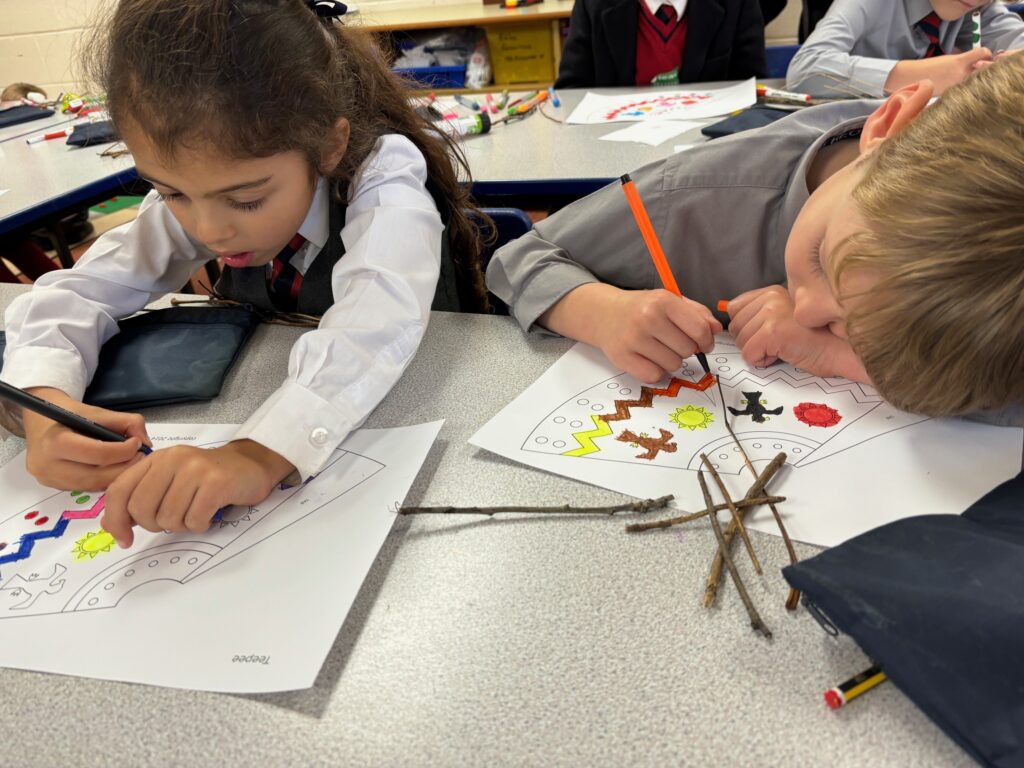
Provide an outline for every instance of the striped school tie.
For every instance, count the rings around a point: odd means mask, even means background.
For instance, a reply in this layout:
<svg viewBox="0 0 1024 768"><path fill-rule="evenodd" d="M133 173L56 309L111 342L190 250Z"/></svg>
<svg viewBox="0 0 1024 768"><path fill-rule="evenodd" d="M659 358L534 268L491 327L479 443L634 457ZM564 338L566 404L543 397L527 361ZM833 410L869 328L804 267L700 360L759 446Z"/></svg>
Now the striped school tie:
<svg viewBox="0 0 1024 768"><path fill-rule="evenodd" d="M938 15L933 11L917 23L917 27L923 32L929 41L930 45L922 58L929 58L944 55L944 52L940 44L940 28L941 20Z"/></svg>
<svg viewBox="0 0 1024 768"><path fill-rule="evenodd" d="M268 290L271 299L276 308L282 311L291 312L295 311L303 277L290 261L307 240L301 234L296 234L274 259L271 265L271 272L269 280Z"/></svg>
<svg viewBox="0 0 1024 768"><path fill-rule="evenodd" d="M662 4L658 9L654 15L664 24L669 24L675 21L677 15L674 6L670 4Z"/></svg>

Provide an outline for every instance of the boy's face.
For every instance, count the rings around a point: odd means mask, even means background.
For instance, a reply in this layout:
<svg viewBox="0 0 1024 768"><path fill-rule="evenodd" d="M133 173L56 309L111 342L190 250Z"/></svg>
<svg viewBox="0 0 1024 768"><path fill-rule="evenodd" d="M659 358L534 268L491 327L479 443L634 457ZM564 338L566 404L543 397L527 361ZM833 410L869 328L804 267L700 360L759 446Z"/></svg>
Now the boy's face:
<svg viewBox="0 0 1024 768"><path fill-rule="evenodd" d="M179 151L172 159L162 158L140 130L131 127L122 131L125 142L133 154L139 174L151 182L164 199L169 210L190 236L204 245L233 267L261 266L269 263L294 236L306 217L315 188L307 159L300 152L290 151L266 157L240 160L223 157L211 149Z"/></svg>
<svg viewBox="0 0 1024 768"><path fill-rule="evenodd" d="M955 20L987 4L989 0L930 0L932 6L935 11L942 20L949 21Z"/></svg>
<svg viewBox="0 0 1024 768"><path fill-rule="evenodd" d="M834 280L837 257L846 238L866 228L852 193L864 172L864 163L852 162L830 176L811 195L798 216L787 242L785 257L788 287L794 302L794 318L802 327L827 329L840 338L846 338L846 318L851 302L856 303L856 295L870 291L881 277L867 269L849 270L843 273L842 292L847 298L841 305L837 298L838 288Z"/></svg>

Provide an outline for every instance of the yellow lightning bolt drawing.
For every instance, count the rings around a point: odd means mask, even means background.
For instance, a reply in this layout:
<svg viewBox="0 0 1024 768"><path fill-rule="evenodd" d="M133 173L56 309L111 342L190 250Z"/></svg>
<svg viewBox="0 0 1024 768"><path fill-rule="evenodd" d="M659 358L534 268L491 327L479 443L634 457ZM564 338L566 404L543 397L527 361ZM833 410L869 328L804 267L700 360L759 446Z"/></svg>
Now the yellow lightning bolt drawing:
<svg viewBox="0 0 1024 768"><path fill-rule="evenodd" d="M594 444L594 439L612 434L612 427L598 415L590 415L595 426L594 430L586 430L572 434L581 447L563 453L564 456L584 456L601 450Z"/></svg>

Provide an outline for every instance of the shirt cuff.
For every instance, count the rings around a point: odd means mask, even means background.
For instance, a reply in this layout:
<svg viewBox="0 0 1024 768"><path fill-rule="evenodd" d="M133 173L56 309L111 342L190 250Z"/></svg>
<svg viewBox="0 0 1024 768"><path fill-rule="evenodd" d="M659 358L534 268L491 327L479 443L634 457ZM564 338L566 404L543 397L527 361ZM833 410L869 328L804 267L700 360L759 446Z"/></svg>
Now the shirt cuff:
<svg viewBox="0 0 1024 768"><path fill-rule="evenodd" d="M360 421L343 403L328 401L292 380L286 380L239 429L233 439L251 439L283 456L296 468L302 482L319 472L335 450Z"/></svg>
<svg viewBox="0 0 1024 768"><path fill-rule="evenodd" d="M70 350L49 347L18 347L10 351L3 365L2 378L8 383L23 389L34 387L49 387L61 390L72 398L81 401L88 383L88 378L82 358Z"/></svg>
<svg viewBox="0 0 1024 768"><path fill-rule="evenodd" d="M885 84L892 70L899 61L889 59L862 57L854 57L850 81L852 87L870 97L883 97L887 95Z"/></svg>
<svg viewBox="0 0 1024 768"><path fill-rule="evenodd" d="M526 332L538 332L550 335L557 335L536 324L538 318L570 292L581 285L600 282L593 275L575 265L566 263L551 265L539 271L524 285L519 298L514 300L512 313Z"/></svg>

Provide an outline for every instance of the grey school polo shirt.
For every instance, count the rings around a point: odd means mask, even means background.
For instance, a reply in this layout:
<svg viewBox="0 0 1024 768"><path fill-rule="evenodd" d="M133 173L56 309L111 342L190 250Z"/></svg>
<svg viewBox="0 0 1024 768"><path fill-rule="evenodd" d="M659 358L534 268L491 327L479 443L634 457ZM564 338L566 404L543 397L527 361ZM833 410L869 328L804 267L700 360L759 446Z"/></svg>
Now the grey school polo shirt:
<svg viewBox="0 0 1024 768"><path fill-rule="evenodd" d="M646 166L631 174L683 294L710 307L750 289L785 283L784 251L789 232L808 196L805 175L820 146L844 136L857 136L866 118L879 104L872 101L849 101L805 109L761 129L719 139ZM629 289L659 288L661 283L620 185L617 181L538 223L533 231L498 250L487 267L487 287L506 302L524 330L545 330L535 324L538 317L570 291L585 283L602 282Z"/></svg>
<svg viewBox="0 0 1024 768"><path fill-rule="evenodd" d="M805 109L761 129L719 139L646 166L631 174L683 294L709 307L751 289L785 283L784 250L792 225L809 196L805 176L819 149L828 143L857 138L867 116L881 103L877 101L846 101ZM487 269L487 287L507 303L524 330L548 333L536 319L571 290L583 284L602 282L629 289L652 289L662 285L618 181L569 206L537 224L533 231L497 250ZM1024 426L1024 405L1015 405L1000 412L975 414L973 419L1006 426Z"/></svg>
<svg viewBox="0 0 1024 768"><path fill-rule="evenodd" d="M931 45L925 34L916 27L916 23L934 10L929 0L834 0L828 12L791 61L787 74L787 89L824 97L880 97L884 95L884 84L898 60L921 59ZM1024 21L997 1L982 9L982 44L994 52L1024 47ZM947 53L968 51L972 46L970 13L960 19L940 23L940 44Z"/></svg>

